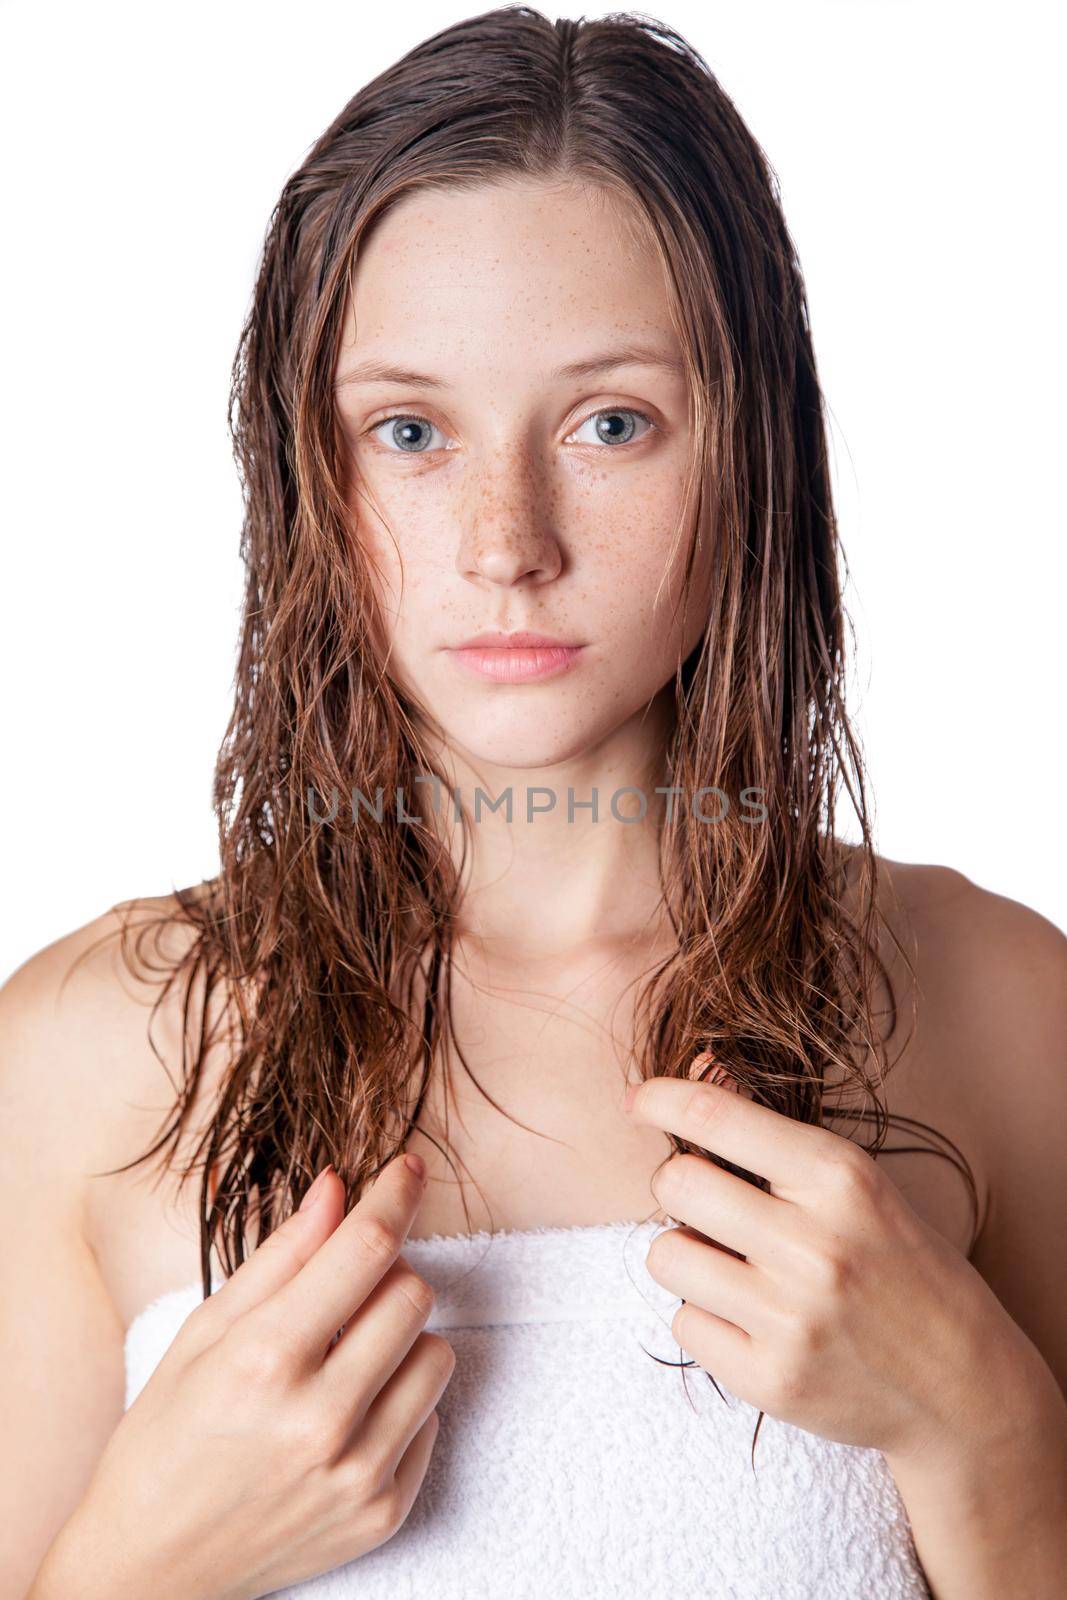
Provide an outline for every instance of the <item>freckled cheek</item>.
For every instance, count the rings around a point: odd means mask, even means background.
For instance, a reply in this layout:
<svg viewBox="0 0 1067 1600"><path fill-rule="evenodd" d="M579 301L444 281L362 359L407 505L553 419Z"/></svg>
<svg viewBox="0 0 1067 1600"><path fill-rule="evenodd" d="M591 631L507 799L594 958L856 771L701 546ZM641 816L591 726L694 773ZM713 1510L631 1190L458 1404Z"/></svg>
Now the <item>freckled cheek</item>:
<svg viewBox="0 0 1067 1600"><path fill-rule="evenodd" d="M448 565L443 565L440 549L428 547L422 550L406 536L399 554L388 539L375 560L378 571L377 589L380 603L387 618L389 631L396 642L420 650L439 634L447 606L450 577Z"/></svg>
<svg viewBox="0 0 1067 1600"><path fill-rule="evenodd" d="M686 529L680 537L677 518L665 515L663 506L651 508L644 519L626 524L624 545L612 549L608 574L602 578L600 570L586 587L599 595L605 592L611 597L607 614L609 640L636 662L641 662L650 682L673 670L678 655L687 656L698 641L706 625L708 599L706 578L698 558L690 577L688 601L683 607L684 579L688 542Z"/></svg>
<svg viewBox="0 0 1067 1600"><path fill-rule="evenodd" d="M622 611L651 619L656 603L662 608L681 588L687 542L679 526L682 515L682 493L674 476L658 475L642 482L635 477L626 485L626 492L592 498L573 517L570 539L577 574L588 584L608 583Z"/></svg>
<svg viewBox="0 0 1067 1600"><path fill-rule="evenodd" d="M645 546L669 544L669 533L681 511L684 483L684 456L679 452L644 461L585 467L564 485L556 502L558 514L584 548L632 551L639 547L634 536L643 533Z"/></svg>
<svg viewBox="0 0 1067 1600"><path fill-rule="evenodd" d="M374 485L358 503L355 521L356 543L367 555L395 603L403 582L405 616L414 601L426 606L425 590L440 596L442 579L454 566L456 533L454 517L446 500L440 505L425 494L419 496L390 485L388 492Z"/></svg>

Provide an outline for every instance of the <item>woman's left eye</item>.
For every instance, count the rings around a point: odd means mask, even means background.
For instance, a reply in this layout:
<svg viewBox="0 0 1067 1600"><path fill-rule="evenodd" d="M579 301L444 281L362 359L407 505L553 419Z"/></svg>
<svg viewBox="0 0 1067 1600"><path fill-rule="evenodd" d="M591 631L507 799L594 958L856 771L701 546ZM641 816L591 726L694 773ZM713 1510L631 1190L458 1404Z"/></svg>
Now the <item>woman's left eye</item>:
<svg viewBox="0 0 1067 1600"><path fill-rule="evenodd" d="M635 435L635 422L645 424L648 430L656 426L647 415L634 408L616 408L600 409L585 420L570 438L576 438L581 430L593 426L596 437L578 441L584 443L602 443L610 447L631 443ZM387 426L390 432L378 441L391 453L424 454L430 449L428 437L440 432L425 418L413 415L395 415L384 419L369 430L375 437Z"/></svg>
<svg viewBox="0 0 1067 1600"><path fill-rule="evenodd" d="M594 413L580 425L579 432L593 424L597 439L585 439L583 443L604 443L610 445L631 443L634 437L634 423L625 419L637 419L646 424L649 429L655 426L647 415L631 408L608 408Z"/></svg>

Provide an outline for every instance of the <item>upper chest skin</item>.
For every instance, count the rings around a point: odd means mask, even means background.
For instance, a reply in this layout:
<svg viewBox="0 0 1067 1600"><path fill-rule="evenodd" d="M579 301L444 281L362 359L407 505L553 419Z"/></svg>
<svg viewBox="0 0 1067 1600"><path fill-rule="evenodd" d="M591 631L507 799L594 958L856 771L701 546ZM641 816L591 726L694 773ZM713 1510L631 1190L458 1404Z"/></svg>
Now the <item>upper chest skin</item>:
<svg viewBox="0 0 1067 1600"><path fill-rule="evenodd" d="M640 964L608 960L565 984L557 973L494 974L491 993L460 981L454 985L456 1025L473 1077L502 1109L497 1110L459 1063L454 1066L446 1145L442 1086L435 1080L426 1110L408 1144L427 1161L429 1182L411 1237L462 1232L470 1228L524 1228L665 1217L648 1185L673 1150L664 1131L629 1119L621 1109L624 1086L639 1077L632 1051L631 1007L619 999L625 983L639 975ZM894 1067L884 1090L890 1109L930 1123L960 1144L974 1166L975 1135L950 1094L943 1059L947 1042L921 1013L918 1033ZM971 1242L973 1214L964 1178L946 1161L926 1152L894 1153L892 1146L920 1143L912 1129L893 1127L878 1161L917 1211L964 1253ZM452 1152L465 1189L460 1184L431 1136ZM862 1143L872 1136L869 1123L852 1132ZM930 1047L942 1054L941 1063L930 1058Z"/></svg>
<svg viewBox="0 0 1067 1600"><path fill-rule="evenodd" d="M621 1109L624 1084L638 1075L632 1059L632 980L648 960L602 953L577 971L562 972L548 963L539 969L478 971L453 979L453 1012L457 1036L478 1089L460 1062L453 1062L446 1117L442 1078L438 1071L407 1146L427 1161L429 1182L409 1238L474 1230L580 1225L663 1216L649 1183L672 1149L662 1130L632 1122ZM152 1298L199 1278L198 1175L180 1192L174 1175L160 1181L155 1163L144 1163L127 1173L92 1179L87 1188L86 1229L124 1327ZM982 1190L977 1133L952 1086L960 1081L951 1056L955 1043L936 1015L920 1006L918 1031L889 1075L884 1092L891 1110L928 1122L962 1147ZM964 1180L948 1162L929 1153L881 1154L878 1162L924 1219L964 1253L970 1243L972 1215ZM166 1076L154 1061L154 1090L110 1122L106 1157L94 1167L130 1161L153 1141L169 1103ZM188 1155L225 1064L221 1050L205 1073L199 1114L178 1149ZM909 1131L893 1129L886 1144L917 1144Z"/></svg>

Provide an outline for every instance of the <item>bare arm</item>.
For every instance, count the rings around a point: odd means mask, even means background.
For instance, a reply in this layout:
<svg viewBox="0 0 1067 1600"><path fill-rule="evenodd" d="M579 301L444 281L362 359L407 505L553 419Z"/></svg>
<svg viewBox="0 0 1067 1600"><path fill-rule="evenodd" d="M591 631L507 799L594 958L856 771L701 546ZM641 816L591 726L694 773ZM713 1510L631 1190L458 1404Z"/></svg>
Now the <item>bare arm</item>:
<svg viewBox="0 0 1067 1600"><path fill-rule="evenodd" d="M1067 1562L1067 1279L1061 1266L1067 1216L1067 937L1038 913L1003 896L990 894L959 878L963 891L919 932L929 954L924 963L924 989L946 1038L939 1059L952 1074L952 1091L973 1108L989 1190L988 1216L971 1260L1011 1321L1002 1340L990 1340L981 1354L989 1433L986 1442L923 1462L890 1460L936 1600L978 1600L1010 1593L1031 1600L1059 1597ZM1016 1357L1011 1325L1024 1334L1025 1361Z"/></svg>
<svg viewBox="0 0 1067 1600"><path fill-rule="evenodd" d="M78 949L102 930L103 918L32 956L0 989L0 1124L3 1128L3 1158L0 1164L0 1306L0 1408L5 1420L5 1449L0 1460L0 1524L13 1535L0 1542L0 1593L23 1596L54 1536L76 1508L102 1450L122 1414L124 1399L123 1329L82 1228L84 1152L78 1140L92 1110L91 1029L79 1001L60 998L61 981Z"/></svg>
<svg viewBox="0 0 1067 1600"><path fill-rule="evenodd" d="M0 990L0 1098L9 1149L0 1187L7 1237L0 1286L5 1311L0 1356L0 1405L11 1424L0 1479L0 1516L7 1539L0 1561L0 1592L14 1600L143 1600L143 1596L249 1600L360 1557L393 1536L408 1516L427 1470L437 1432L437 1406L456 1359L447 1341L425 1329L434 1295L399 1253L422 1196L422 1182L401 1159L389 1162L357 1202L346 1210L345 1186L332 1171L204 1303L194 1308L128 1412L124 1411L123 1326L111 1297L120 1263L95 1260L90 1244L110 1237L110 1221L138 1228L144 1218L92 1204L91 1176L123 1165L138 1148L137 1115L158 1132L156 1044L171 1058L181 1018L161 1007L148 1042L145 1029L158 982L120 966L114 941L92 954L65 987L72 958L144 903L118 908L35 957ZM213 1068L206 1079L205 1110L213 1104ZM215 1067L227 1059L224 1028ZM235 1424L219 1435L220 1411Z"/></svg>

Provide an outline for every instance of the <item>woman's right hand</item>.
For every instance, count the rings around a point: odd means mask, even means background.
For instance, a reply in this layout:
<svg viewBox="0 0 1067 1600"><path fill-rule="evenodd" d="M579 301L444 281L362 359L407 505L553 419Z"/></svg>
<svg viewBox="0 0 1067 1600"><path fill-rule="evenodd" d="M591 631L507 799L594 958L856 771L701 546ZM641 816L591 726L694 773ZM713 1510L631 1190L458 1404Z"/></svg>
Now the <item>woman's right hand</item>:
<svg viewBox="0 0 1067 1600"><path fill-rule="evenodd" d="M56 1542L66 1542L82 1585L69 1593L107 1595L112 1600L252 1600L357 1558L389 1539L405 1521L425 1476L437 1431L436 1405L453 1372L455 1355L446 1339L422 1330L434 1303L433 1291L399 1255L423 1193L424 1181L398 1155L345 1217L343 1184L332 1169L325 1171L298 1211L272 1233L210 1297L196 1306L109 1440L80 1506Z"/></svg>

